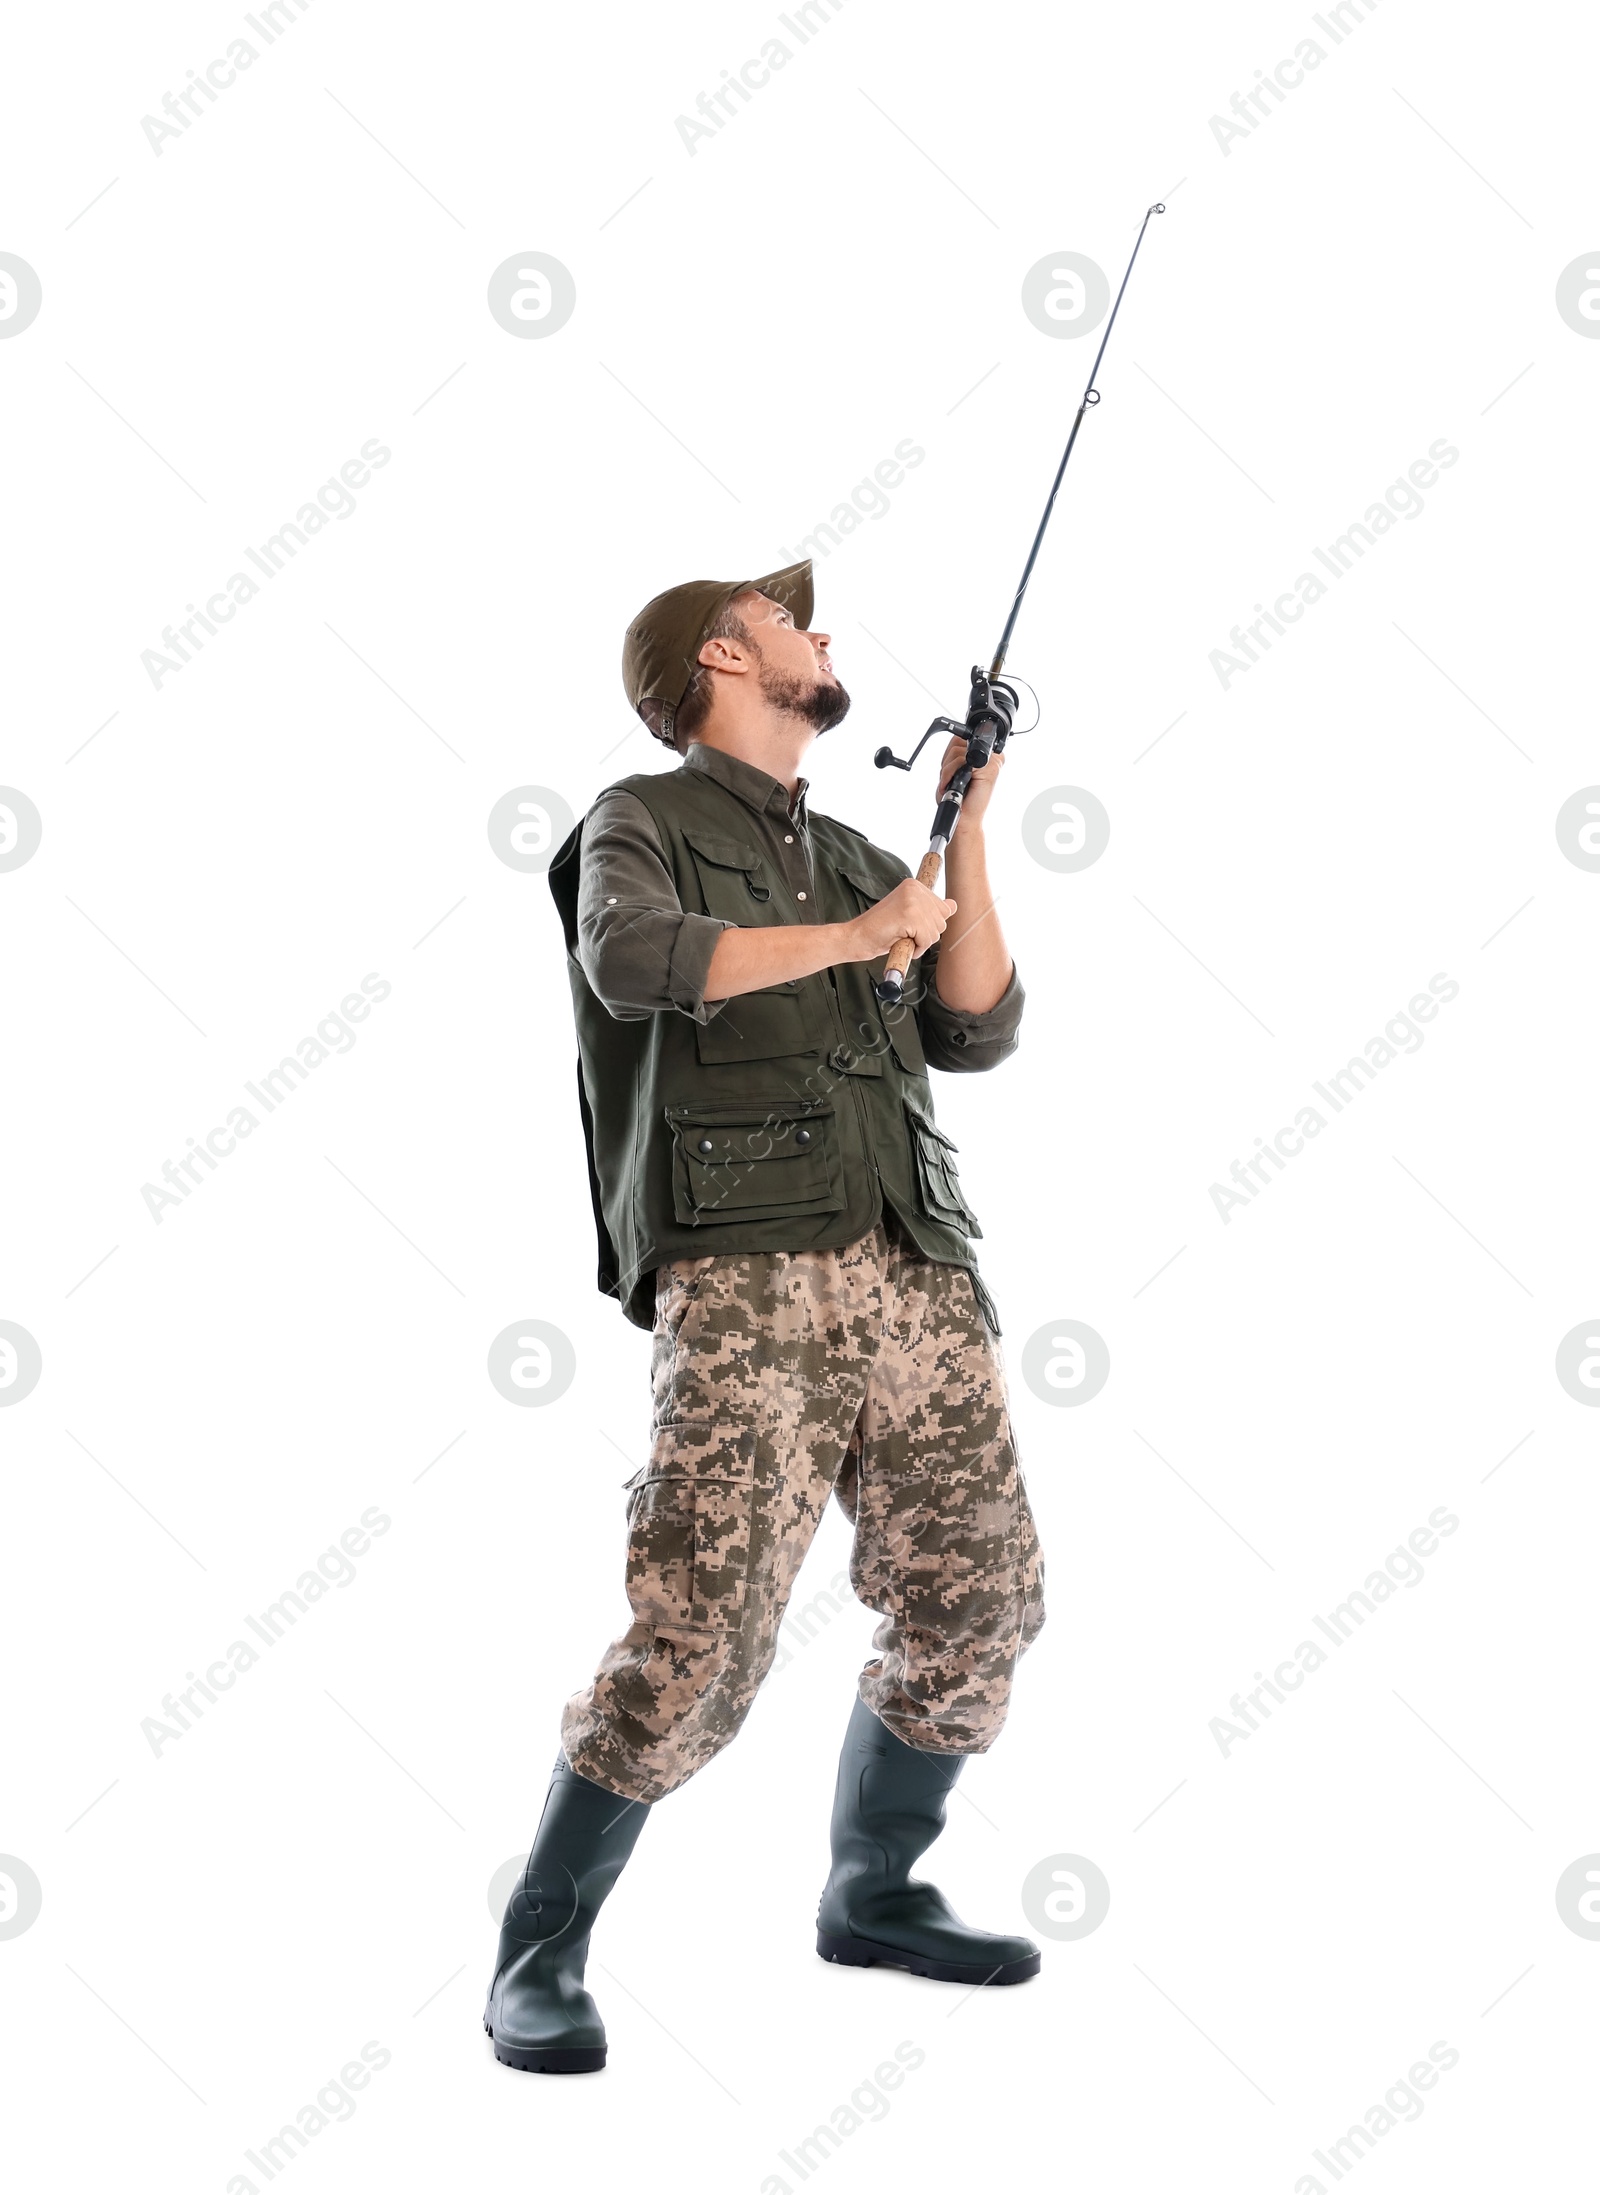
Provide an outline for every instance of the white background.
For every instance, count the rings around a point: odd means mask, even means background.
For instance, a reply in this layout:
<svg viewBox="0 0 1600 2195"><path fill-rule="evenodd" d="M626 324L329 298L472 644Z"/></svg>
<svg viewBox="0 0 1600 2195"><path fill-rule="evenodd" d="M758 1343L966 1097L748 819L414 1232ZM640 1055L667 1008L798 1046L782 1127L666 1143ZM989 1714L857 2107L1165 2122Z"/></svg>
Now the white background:
<svg viewBox="0 0 1600 2195"><path fill-rule="evenodd" d="M0 881L8 1052L2 1315L37 1337L44 1376L0 1422L6 1559L4 1850L43 1884L39 1920L0 1946L7 2129L29 2187L265 2188L245 2160L372 2039L393 2062L286 2170L294 2187L798 2188L779 2159L908 2040L925 2063L818 2171L830 2190L1065 2175L1102 2190L1331 2188L1324 2150L1440 2040L1460 2062L1358 2168L1372 2190L1552 2185L1589 2131L1595 1945L1562 1924L1556 1878L1600 1842L1592 1695L1596 1421L1556 1381L1556 1344L1594 1312L1594 876L1562 856L1555 812L1597 777L1590 552L1596 347L1557 316L1556 277L1595 244L1591 28L1578 10L1380 5L1335 48L1302 8L845 7L691 156L673 123L777 31L774 7L405 10L319 1L157 157L139 124L244 29L228 5L33 13L11 25L1 245L38 269L44 310L1 354L10 671L2 777L42 812L41 850ZM1053 1611L997 1750L970 1768L933 1870L969 1918L1009 1930L1039 1860L1083 1853L1110 1879L1110 1918L1024 1989L976 1995L821 1965L811 1946L835 1760L871 1620L852 1604L775 1673L737 1744L652 1819L595 1941L613 2063L597 2080L539 2080L495 2065L478 2021L494 1945L488 1881L531 1837L564 1701L620 1621L621 1484L643 1450L647 1342L594 1292L566 980L546 884L496 859L485 819L509 789L548 786L573 808L654 756L616 676L623 625L663 585L770 569L905 436L927 459L818 569L818 609L856 709L816 753L814 802L915 859L932 786L870 769L880 739L905 747L992 647L1090 358L1023 317L1024 272L1066 248L1118 275L1147 203L1162 195L1013 651L1045 705L992 810L1003 917L1030 995L1020 1055L993 1078L941 1082L1005 1327ZM393 1520L356 1572L159 1758L139 1726L372 1504ZM373 436L393 459L273 584L157 692L139 658ZM1440 971L1460 995L1346 1113L1225 1226L1208 1192ZM1329 1665L1225 1759L1207 1726L1442 1504L1460 1526ZM372 970L393 992L335 1057L157 1225L140 1194ZM1225 692L1207 660L1441 437L1460 461L1311 613ZM1048 1408L1014 1374L1026 1338L1067 1317L1106 1337L1112 1377L1084 1408ZM532 1317L571 1336L578 1376L549 1409L514 1409L484 1374L492 1337ZM549 340L515 341L485 309L491 270L532 249L572 269L578 310ZM1105 857L1065 877L1026 856L1021 810L1057 785L1092 789L1113 823ZM1208 123L1310 33L1328 59L1224 155ZM844 1567L830 1516L799 1598Z"/></svg>

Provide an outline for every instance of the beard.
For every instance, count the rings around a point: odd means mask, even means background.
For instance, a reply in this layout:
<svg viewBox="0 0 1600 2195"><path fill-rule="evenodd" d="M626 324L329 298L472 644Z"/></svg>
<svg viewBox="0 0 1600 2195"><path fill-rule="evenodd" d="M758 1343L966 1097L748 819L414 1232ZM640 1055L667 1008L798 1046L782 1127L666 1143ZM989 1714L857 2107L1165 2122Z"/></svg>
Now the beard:
<svg viewBox="0 0 1600 2195"><path fill-rule="evenodd" d="M759 675L761 697L775 708L811 724L820 734L839 724L850 710L851 699L847 691L835 680L831 682L819 677L808 685L797 677L774 672L763 659Z"/></svg>

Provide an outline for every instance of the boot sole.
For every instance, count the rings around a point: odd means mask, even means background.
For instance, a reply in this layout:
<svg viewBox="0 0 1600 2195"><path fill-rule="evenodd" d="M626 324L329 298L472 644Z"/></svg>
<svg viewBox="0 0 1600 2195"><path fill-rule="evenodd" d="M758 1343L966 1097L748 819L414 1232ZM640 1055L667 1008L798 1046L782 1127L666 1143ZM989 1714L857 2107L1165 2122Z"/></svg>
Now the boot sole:
<svg viewBox="0 0 1600 2195"><path fill-rule="evenodd" d="M497 2060L517 2070L549 2074L581 2074L603 2070L607 2061L607 2046L577 2048L518 2046L496 2037L491 2024L486 2020L484 2024Z"/></svg>
<svg viewBox="0 0 1600 2195"><path fill-rule="evenodd" d="M862 1939L844 1938L818 1931L817 1953L825 1961L859 1967L886 1966L899 1968L925 1979L971 1986L1009 1986L1035 1977L1041 1969L1041 1955L1037 1952L1023 1960L988 1969L982 1965L941 1961Z"/></svg>

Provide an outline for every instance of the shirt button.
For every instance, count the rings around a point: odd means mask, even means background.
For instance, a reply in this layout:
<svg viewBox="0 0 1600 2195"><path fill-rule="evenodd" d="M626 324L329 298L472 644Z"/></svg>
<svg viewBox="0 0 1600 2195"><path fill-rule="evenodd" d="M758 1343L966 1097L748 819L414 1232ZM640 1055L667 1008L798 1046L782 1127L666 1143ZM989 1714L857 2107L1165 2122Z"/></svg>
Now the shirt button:
<svg viewBox="0 0 1600 2195"><path fill-rule="evenodd" d="M605 903L609 906L613 906L617 904L617 899L614 897L609 897Z"/></svg>
<svg viewBox="0 0 1600 2195"><path fill-rule="evenodd" d="M784 844L794 844L794 838L792 834L786 834L784 838Z"/></svg>
<svg viewBox="0 0 1600 2195"><path fill-rule="evenodd" d="M796 896L798 901L803 902L807 900L807 894L803 891L799 891Z"/></svg>

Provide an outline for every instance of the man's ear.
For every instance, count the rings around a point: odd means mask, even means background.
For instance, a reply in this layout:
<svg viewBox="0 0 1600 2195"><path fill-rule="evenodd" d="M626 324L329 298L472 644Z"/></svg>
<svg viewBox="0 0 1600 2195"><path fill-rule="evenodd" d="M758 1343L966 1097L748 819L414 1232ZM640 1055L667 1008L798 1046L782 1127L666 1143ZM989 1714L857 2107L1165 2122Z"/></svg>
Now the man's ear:
<svg viewBox="0 0 1600 2195"><path fill-rule="evenodd" d="M723 636L714 636L703 643L697 658L698 664L727 671L742 672L748 668L748 664L736 641Z"/></svg>

